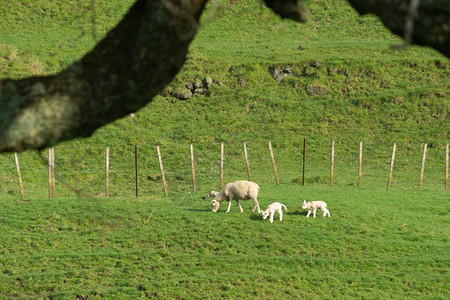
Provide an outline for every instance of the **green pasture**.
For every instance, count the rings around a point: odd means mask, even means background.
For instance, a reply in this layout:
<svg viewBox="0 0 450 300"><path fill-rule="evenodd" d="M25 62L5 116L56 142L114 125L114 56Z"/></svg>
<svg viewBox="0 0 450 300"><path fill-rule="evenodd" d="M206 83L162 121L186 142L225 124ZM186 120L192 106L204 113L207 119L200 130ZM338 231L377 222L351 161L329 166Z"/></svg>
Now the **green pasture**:
<svg viewBox="0 0 450 300"><path fill-rule="evenodd" d="M449 233L448 196L443 192L391 191L357 190L350 188L306 187L290 184L283 185L261 184L259 199L262 208L275 201L283 202L289 208L281 223L276 216L273 224L250 212L252 203L243 202L244 213L240 214L234 202L230 214L224 214L225 207L221 207L217 213L210 212L209 200L201 200L201 192L196 194L188 193L167 197L154 196L119 198L101 198L27 199L27 202L3 200L0 216L0 294L2 298L134 298L138 297L179 298L340 298L358 297L367 298L423 298L444 299L449 297L448 275L449 265L448 237ZM306 212L299 208L303 199L327 201L332 218L322 218L319 211L315 219L306 217Z"/></svg>
<svg viewBox="0 0 450 300"><path fill-rule="evenodd" d="M299 299L364 298L449 299L449 195L445 190L445 146L449 143L450 65L449 59L429 48L412 46L402 51L391 50L389 46L402 42L372 16L359 17L346 2L337 0L306 1L311 17L306 25L283 20L256 0L210 0L184 66L168 87L134 115L125 117L99 129L89 138L64 142L55 146L56 180L56 198L48 199L48 152L27 151L18 155L26 198L21 199L13 153L0 153L0 299L41 299L131 299L140 297L170 299ZM0 6L0 79L59 73L84 55L117 23L134 1L62 0L58 1L6 0ZM246 142L252 179L261 186L259 201L263 209L277 200L289 208L281 223L276 216L273 224L250 212L252 205L244 201L242 215L234 203L228 215L222 206L217 214L210 212L209 201L200 199L207 191L220 189L220 145L225 144L224 183L247 178L242 142ZM182 102L168 92L182 90L187 82L202 81L207 76L215 83L205 92ZM299 207L304 199L326 201L332 218L309 218ZM156 149L158 144L161 151L170 196L164 197ZM110 147L110 198L105 197L105 147ZM398 144L390 191L386 189L393 143ZM197 192L193 193L189 144L194 144ZM423 147L426 142L428 147L422 191L418 187ZM138 148L139 197L135 197L134 146ZM334 187L330 187L330 153L333 139L335 143ZM280 184L276 185L267 142L272 143ZM359 141L363 143L362 188L358 188ZM269 71L291 69L291 74L279 82L274 79ZM302 186L303 139L306 143L305 186ZM323 94L312 94L312 90L324 90Z"/></svg>

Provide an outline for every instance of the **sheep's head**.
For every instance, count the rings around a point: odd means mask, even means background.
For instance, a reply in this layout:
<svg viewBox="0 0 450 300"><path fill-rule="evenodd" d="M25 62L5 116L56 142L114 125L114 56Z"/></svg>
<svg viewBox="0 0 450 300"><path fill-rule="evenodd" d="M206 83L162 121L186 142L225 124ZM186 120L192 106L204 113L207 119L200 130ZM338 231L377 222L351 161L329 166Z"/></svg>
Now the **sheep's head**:
<svg viewBox="0 0 450 300"><path fill-rule="evenodd" d="M262 218L265 220L269 215L269 213L264 211L261 211Z"/></svg>
<svg viewBox="0 0 450 300"><path fill-rule="evenodd" d="M307 209L308 207L308 202L307 204L306 200L304 200L302 205L302 209Z"/></svg>
<svg viewBox="0 0 450 300"><path fill-rule="evenodd" d="M217 211L219 208L221 203L218 201L214 199L211 202L211 209L213 212L217 212Z"/></svg>

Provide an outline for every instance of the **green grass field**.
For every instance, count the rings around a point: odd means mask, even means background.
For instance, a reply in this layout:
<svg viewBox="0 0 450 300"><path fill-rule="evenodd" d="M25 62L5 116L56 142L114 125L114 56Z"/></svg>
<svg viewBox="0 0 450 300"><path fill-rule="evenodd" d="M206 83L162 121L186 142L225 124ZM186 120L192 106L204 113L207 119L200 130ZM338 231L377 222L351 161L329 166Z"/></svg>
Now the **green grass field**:
<svg viewBox="0 0 450 300"><path fill-rule="evenodd" d="M5 152L0 157L0 298L130 299L140 297L170 299L195 299L236 298L255 299L404 298L449 299L449 195L444 191L445 145L449 143L450 61L432 49L413 46L401 51L390 50L390 45L400 43L400 39L387 31L374 16L359 17L346 2L338 0L306 1L312 19L305 24L282 20L256 0L210 0L198 33L190 48L185 66L168 87L133 117L126 117L97 130L92 137L62 143L55 147L57 177L55 199L48 199L48 180L47 151L19 153L25 196L21 201L13 155ZM0 78L20 78L59 72L84 55L119 21L133 1L62 0L58 1L8 0L0 5ZM289 209L281 223L275 218L273 225L250 212L251 204L245 201L243 215L234 204L227 215L223 206L215 215L201 196L212 189L219 190L220 143L225 142L225 182L247 178L241 142L247 143L253 180L261 186L259 198L262 208L275 201L285 203ZM167 92L210 76L215 83L205 92L182 102ZM327 201L332 218L308 218L299 207L304 199ZM111 147L111 198L105 198L105 147ZM155 145L160 144L170 196L164 197ZM192 142L196 156L197 193L192 193L189 148ZM134 197L134 145L139 147L139 198ZM424 142L429 144L422 192L417 190ZM392 146L395 141L398 149L390 191L386 188ZM364 143L362 188L358 189L358 148L360 140ZM335 183L330 187L330 152L333 139L336 143ZM267 144L271 140L281 184L276 186ZM307 140L306 186L301 185L303 138ZM292 69L292 74L279 82L269 72L274 69ZM327 91L319 96L314 90Z"/></svg>
<svg viewBox="0 0 450 300"><path fill-rule="evenodd" d="M275 200L287 204L288 210L281 223L276 216L273 224L250 212L252 205L248 202L243 202L244 212L242 215L234 204L230 213L226 215L222 206L217 213L210 212L209 201L188 193L173 197L149 197L118 199L28 199L28 203L3 201L0 217L1 244L0 255L0 291L3 298L126 298L145 297L176 298L326 298L425 298L444 299L449 297L448 274L449 255L448 246L449 227L448 210L448 196L443 192L395 192L363 190L359 191L347 188L324 188L266 184L261 187L259 200L263 209ZM306 212L299 209L303 199L327 201L332 218L306 218Z"/></svg>

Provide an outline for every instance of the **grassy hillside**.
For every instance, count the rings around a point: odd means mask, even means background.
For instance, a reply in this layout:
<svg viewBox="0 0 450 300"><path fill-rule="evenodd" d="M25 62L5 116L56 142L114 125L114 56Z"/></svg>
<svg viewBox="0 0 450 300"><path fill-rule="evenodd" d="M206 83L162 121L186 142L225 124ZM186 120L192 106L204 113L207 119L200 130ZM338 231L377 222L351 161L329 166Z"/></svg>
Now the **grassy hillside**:
<svg viewBox="0 0 450 300"><path fill-rule="evenodd" d="M13 154L0 154L0 298L187 298L291 299L296 298L449 298L448 192L444 192L444 145L449 142L450 61L432 49L413 47L400 51L389 50L389 45L401 42L371 16L359 17L344 0L306 1L312 18L306 25L282 20L255 0L210 0L184 67L171 84L144 109L100 129L90 138L66 142L56 146L56 199L47 199L48 160L46 151L19 153L25 198L20 200ZM0 7L0 78L16 78L58 72L84 55L121 18L133 1L62 0L58 1L2 0ZM243 202L244 213L240 215L234 203L230 213L210 213L209 200L200 200L205 191L219 189L220 143L225 142L225 182L248 178L241 144L246 141L253 180L261 186L259 200L262 208L275 201L285 203L289 209L281 223L276 217L273 225L250 213L250 203ZM306 218L306 212L298 209L303 199L327 201L332 218ZM185 84L200 81L207 77L214 79L211 88L186 100L178 100L173 94L185 90ZM155 145L160 145L169 192L168 198L164 195ZM424 142L429 144L422 192L417 191ZM110 198L105 198L105 149L110 146ZM194 144L197 193L192 192L189 143ZM394 141L397 147L391 190L385 191ZM334 187L329 188L331 140L335 141ZM139 197L135 198L134 157L135 144L138 148ZM276 185L268 148L268 140L272 142L280 184ZM301 186L303 138L307 141L305 186ZM363 143L362 189L358 189L359 141ZM272 75L284 70L289 75L277 82Z"/></svg>
<svg viewBox="0 0 450 300"><path fill-rule="evenodd" d="M211 1L202 21L202 27L192 46L186 65L170 87L174 89L182 88L186 82L209 77L221 82L222 86L214 84L207 96L202 95L181 103L173 97L156 97L154 103L141 111L135 128L145 128L146 132L130 137L126 121L118 122L117 126L108 126L97 133L98 138L114 135L123 135L134 141L140 139L155 143L168 138L178 143L202 141L228 141L232 139L276 138L277 132L283 132L282 141L291 137L324 135L330 137L369 140L385 138L399 142L431 142L437 144L448 142L449 78L450 61L434 51L425 48L411 47L404 51L391 51L388 46L401 41L383 28L375 17L359 17L344 1L309 1L311 22L304 24L281 20L257 1ZM2 10L0 41L2 77L23 77L31 74L56 72L81 56L93 46L96 38L100 37L120 19L132 1L96 3L95 7L89 7L91 1L65 1L51 2L21 1L20 10L14 9L15 1L7 1ZM293 73L279 83L269 75L269 67L289 67ZM327 95L312 95L309 91L319 90L326 91Z"/></svg>

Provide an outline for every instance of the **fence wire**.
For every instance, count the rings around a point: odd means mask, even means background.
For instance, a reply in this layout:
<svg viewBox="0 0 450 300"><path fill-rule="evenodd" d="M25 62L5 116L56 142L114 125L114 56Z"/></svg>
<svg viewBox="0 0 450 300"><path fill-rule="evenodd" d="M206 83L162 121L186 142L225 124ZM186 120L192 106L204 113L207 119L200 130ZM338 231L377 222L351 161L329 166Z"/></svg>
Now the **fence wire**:
<svg viewBox="0 0 450 300"><path fill-rule="evenodd" d="M102 146L85 143L69 143L55 147L56 197L72 197L78 195L94 197L106 197L106 145ZM281 142L272 142L275 165L280 184L331 185L331 140L312 140L306 142L304 178L303 174L303 141L300 140L297 147L288 146ZM178 194L193 193L193 179L189 144L159 146L169 195ZM132 197L136 195L135 145L126 145L122 147L110 146L109 169L109 197ZM362 188L379 189L386 189L391 162L393 144L382 142L363 143L362 160ZM211 190L220 190L221 158L221 143L198 143L193 145L196 190L199 195ZM20 170L26 197L48 197L49 168L48 163L48 151L28 152L19 154ZM423 145L412 145L404 148L400 143L396 149L391 185L391 189L402 190L418 189L423 153ZM155 145L137 145L138 196L142 196L163 193L162 175ZM358 189L359 173L359 141L351 145L336 139L334 151L333 186L353 186ZM267 141L246 141L251 180L261 184L276 184L276 179ZM445 186L445 145L428 145L422 186L422 190L443 191ZM223 184L240 179L249 180L244 154L243 142L224 143L223 172ZM20 197L17 171L13 153L0 155L0 194L4 197Z"/></svg>

